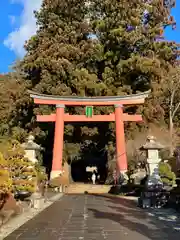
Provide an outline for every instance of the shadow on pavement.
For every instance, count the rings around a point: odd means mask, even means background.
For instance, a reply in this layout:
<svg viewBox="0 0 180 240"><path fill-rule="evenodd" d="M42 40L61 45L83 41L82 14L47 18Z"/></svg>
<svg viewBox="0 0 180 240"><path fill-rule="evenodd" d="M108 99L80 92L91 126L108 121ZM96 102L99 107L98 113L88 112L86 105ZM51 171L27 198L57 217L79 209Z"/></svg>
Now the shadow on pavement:
<svg viewBox="0 0 180 240"><path fill-rule="evenodd" d="M155 240L162 240L173 238L173 240L179 239L180 233L179 231L173 229L173 223L169 224L168 222L158 220L156 217L152 216L151 210L149 211L141 209L137 207L135 202L131 200L111 196L96 194L88 194L90 195L102 198L106 201L108 205L108 212L99 211L96 207L96 209L92 208L88 208L89 211L92 212L94 217L98 219L107 219L119 223L123 227L131 231L138 233L143 236L150 239ZM180 229L180 223L175 225L178 225ZM156 212L156 209L153 210Z"/></svg>

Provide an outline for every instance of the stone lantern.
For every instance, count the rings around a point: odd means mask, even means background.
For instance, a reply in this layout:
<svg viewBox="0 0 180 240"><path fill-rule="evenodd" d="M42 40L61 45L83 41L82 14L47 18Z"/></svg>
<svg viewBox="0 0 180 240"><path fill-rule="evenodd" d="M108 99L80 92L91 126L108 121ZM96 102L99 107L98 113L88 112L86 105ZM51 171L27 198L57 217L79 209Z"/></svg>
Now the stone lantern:
<svg viewBox="0 0 180 240"><path fill-rule="evenodd" d="M40 151L44 149L39 145L34 142L35 137L31 135L27 138L27 142L24 143L20 146L24 149L25 153L24 157L25 157L30 161L32 162L32 167L34 167L33 165L38 162L37 158L36 157L36 151ZM31 195L32 207L35 208L40 208L43 204L43 200L41 196L40 190L38 185L38 181L37 177L35 181L35 185L36 191Z"/></svg>
<svg viewBox="0 0 180 240"><path fill-rule="evenodd" d="M27 142L24 143L20 146L24 149L25 153L25 157L34 164L37 162L39 161L36 158L36 151L40 151L44 149L39 145L34 142L34 138L35 140L34 136L30 135L29 137L28 135Z"/></svg>
<svg viewBox="0 0 180 240"><path fill-rule="evenodd" d="M162 185L162 182L159 173L159 164L161 160L159 156L159 150L163 149L164 147L164 146L157 142L155 137L151 136L150 135L147 139L146 143L140 149L146 151L147 163L148 176L147 183L147 187L151 187L159 185Z"/></svg>

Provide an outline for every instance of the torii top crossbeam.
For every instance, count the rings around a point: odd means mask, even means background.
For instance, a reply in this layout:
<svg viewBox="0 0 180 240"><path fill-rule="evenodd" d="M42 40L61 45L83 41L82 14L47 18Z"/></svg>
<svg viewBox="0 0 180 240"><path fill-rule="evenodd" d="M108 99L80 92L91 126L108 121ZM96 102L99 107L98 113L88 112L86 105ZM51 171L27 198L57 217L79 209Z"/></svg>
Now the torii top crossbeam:
<svg viewBox="0 0 180 240"><path fill-rule="evenodd" d="M143 104L145 100L148 96L150 92L151 91L147 91L143 93L134 94L130 95L122 96L108 96L88 97L68 96L49 95L43 94L38 93L33 91L29 91L30 95L30 97L34 99L34 103L37 104L41 104L54 105L63 104L69 106L92 106L90 105L97 106L106 106L119 104L124 105L130 105Z"/></svg>

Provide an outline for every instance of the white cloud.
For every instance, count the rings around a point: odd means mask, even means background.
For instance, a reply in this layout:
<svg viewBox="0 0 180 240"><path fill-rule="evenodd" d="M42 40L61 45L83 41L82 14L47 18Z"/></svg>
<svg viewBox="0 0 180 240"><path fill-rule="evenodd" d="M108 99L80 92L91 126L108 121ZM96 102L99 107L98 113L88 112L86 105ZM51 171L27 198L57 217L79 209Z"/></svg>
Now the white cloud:
<svg viewBox="0 0 180 240"><path fill-rule="evenodd" d="M16 17L12 15L7 16L9 17L11 25L14 25L16 21Z"/></svg>
<svg viewBox="0 0 180 240"><path fill-rule="evenodd" d="M31 36L35 34L37 29L36 22L36 18L35 20L33 11L35 10L39 10L41 6L42 2L42 0L11 0L11 4L17 3L23 5L23 9L22 13L20 17L20 25L18 29L16 29L10 33L4 41L4 45L10 49L15 52L15 54L19 57L23 57L25 53L25 51L23 47L26 40L28 40Z"/></svg>

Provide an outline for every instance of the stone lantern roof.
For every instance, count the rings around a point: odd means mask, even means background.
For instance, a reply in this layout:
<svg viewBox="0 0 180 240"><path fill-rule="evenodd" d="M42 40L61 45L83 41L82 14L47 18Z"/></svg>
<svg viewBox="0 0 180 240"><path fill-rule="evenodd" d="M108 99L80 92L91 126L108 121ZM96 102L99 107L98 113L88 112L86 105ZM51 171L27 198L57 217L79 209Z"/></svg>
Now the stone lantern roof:
<svg viewBox="0 0 180 240"><path fill-rule="evenodd" d="M147 139L146 143L139 149L144 150L152 150L150 149L155 150L160 150L164 148L164 146L158 142L157 142L155 137L153 136L148 136Z"/></svg>
<svg viewBox="0 0 180 240"><path fill-rule="evenodd" d="M34 136L30 135L27 139L27 142L26 142L22 144L21 145L22 148L26 150L43 150L43 148L39 145L34 142L34 138L35 140Z"/></svg>

